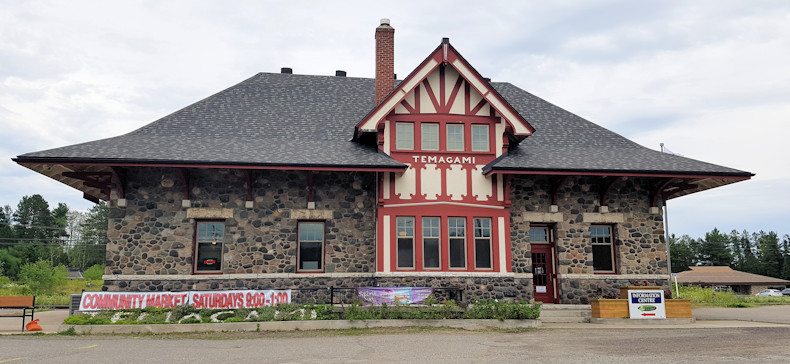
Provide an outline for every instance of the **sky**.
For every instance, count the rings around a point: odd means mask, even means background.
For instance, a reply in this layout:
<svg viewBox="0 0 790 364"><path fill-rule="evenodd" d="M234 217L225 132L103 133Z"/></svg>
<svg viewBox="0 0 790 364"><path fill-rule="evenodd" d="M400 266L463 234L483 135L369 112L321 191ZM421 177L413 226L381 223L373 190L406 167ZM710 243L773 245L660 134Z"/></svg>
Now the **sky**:
<svg viewBox="0 0 790 364"><path fill-rule="evenodd" d="M498 82L508 82L654 150L661 144L683 156L755 173L753 179L668 201L669 233L701 237L710 230L790 233L790 154L785 143L790 135L790 1L669 1L400 1L386 2L360 1L35 1L0 0L0 205L15 208L22 197L40 193L53 208L61 201L76 210L88 210L93 203L83 200L81 192L11 162L17 155L125 134L261 72L279 72L281 67L291 67L296 74L334 75L335 70L345 70L349 77L374 77L374 32L381 18L389 18L395 30L395 72L405 78L446 36L453 45L483 76Z"/></svg>

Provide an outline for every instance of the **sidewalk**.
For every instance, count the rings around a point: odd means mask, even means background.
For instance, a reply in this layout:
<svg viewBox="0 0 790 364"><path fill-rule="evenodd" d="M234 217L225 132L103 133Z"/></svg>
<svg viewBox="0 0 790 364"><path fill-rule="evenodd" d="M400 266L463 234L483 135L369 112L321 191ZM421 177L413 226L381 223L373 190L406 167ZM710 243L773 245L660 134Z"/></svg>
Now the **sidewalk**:
<svg viewBox="0 0 790 364"><path fill-rule="evenodd" d="M54 310L41 312L37 311L34 312L34 319L39 319L39 324L42 328L44 333L57 333L60 326L68 315L68 309L58 309ZM16 317L5 317L0 319L0 335L9 334L21 334L22 322L22 318ZM31 321L28 316L25 320L25 324ZM25 331L26 335L31 332Z"/></svg>
<svg viewBox="0 0 790 364"><path fill-rule="evenodd" d="M705 329L730 328L777 327L790 327L788 324L747 321L743 321L731 319L724 320L718 319L698 319L694 322L653 322L641 320L624 320L620 322L615 320L604 323L542 323L541 328L548 329L596 329L600 330L615 329ZM222 331L226 330L235 331L245 331L243 323L237 323L225 324L218 324L157 325L157 332L168 332L168 327L179 326L172 332L197 331ZM68 310L63 309L35 313L35 319L39 319L44 333L51 334L65 329L62 325L64 320L68 315ZM0 335L9 335L22 334L21 327L21 318L1 318L0 323ZM267 324L267 326L280 324L287 330L299 325L294 321L284 321ZM322 329L322 321L309 321L307 329ZM139 328L153 325L121 325ZM101 325L106 329L112 330L113 325ZM325 327L329 329L338 325L329 323ZM459 320L457 327L464 327L463 320ZM34 334L25 330L24 334ZM257 325L248 325L254 329Z"/></svg>

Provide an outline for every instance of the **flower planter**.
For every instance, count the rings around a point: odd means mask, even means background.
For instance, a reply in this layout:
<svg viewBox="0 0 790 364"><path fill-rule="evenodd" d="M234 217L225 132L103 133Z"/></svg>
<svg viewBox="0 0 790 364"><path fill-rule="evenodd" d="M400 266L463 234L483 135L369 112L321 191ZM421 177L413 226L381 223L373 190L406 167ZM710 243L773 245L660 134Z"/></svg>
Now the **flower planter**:
<svg viewBox="0 0 790 364"><path fill-rule="evenodd" d="M629 318L629 312L627 299L590 299L591 309L591 314L593 318Z"/></svg>
<svg viewBox="0 0 790 364"><path fill-rule="evenodd" d="M666 314L667 318L692 318L692 311L691 307L690 300L686 299L670 299L665 301L666 309Z"/></svg>
<svg viewBox="0 0 790 364"><path fill-rule="evenodd" d="M592 318L629 318L629 309L627 299L591 299L590 301ZM667 318L692 318L692 313L690 300L682 299L670 299L665 301L666 315Z"/></svg>

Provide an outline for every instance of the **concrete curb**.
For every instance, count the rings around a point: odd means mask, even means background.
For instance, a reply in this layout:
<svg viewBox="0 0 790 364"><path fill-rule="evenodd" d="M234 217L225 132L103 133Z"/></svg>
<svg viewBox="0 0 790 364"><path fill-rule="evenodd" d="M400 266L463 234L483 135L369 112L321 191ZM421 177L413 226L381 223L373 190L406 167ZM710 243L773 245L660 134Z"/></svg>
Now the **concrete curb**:
<svg viewBox="0 0 790 364"><path fill-rule="evenodd" d="M216 323L186 324L151 324L129 325L60 325L58 331L62 332L73 328L77 334L123 334L156 333L214 332L286 331L300 330L347 329L356 329L386 327L416 327L414 326L456 328L468 330L480 330L496 328L503 329L537 328L542 326L541 320L488 320L484 319L464 320L357 320L353 321L343 320L282 321L260 322Z"/></svg>
<svg viewBox="0 0 790 364"><path fill-rule="evenodd" d="M656 319L638 319L616 318L590 318L590 323L594 324L615 325L631 325L635 326L652 325L660 326L665 325L683 325L692 324L696 322L695 318L678 318Z"/></svg>

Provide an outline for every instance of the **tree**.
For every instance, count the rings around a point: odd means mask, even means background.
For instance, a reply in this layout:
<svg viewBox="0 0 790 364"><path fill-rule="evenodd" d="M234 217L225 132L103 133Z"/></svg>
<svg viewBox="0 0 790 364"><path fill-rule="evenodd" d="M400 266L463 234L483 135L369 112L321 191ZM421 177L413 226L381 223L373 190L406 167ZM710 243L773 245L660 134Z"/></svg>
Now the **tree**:
<svg viewBox="0 0 790 364"><path fill-rule="evenodd" d="M109 221L109 207L104 203L100 203L93 206L86 214L84 219L79 225L81 240L79 245L82 250L82 259L80 265L75 265L76 267L83 268L98 264L105 264L106 254L107 233Z"/></svg>
<svg viewBox="0 0 790 364"><path fill-rule="evenodd" d="M730 234L730 241L732 250L734 255L733 259L732 267L737 270L746 272L755 273L759 272L759 261L755 254L754 245L751 240L752 236L745 229L742 233L738 233L735 229Z"/></svg>
<svg viewBox="0 0 790 364"><path fill-rule="evenodd" d="M732 263L733 259L729 246L729 237L721 233L718 229L714 228L711 232L705 234L705 238L699 242L700 246L699 247L698 257L700 265L728 266Z"/></svg>
<svg viewBox="0 0 790 364"><path fill-rule="evenodd" d="M755 234L759 249L760 255L759 260L760 274L772 277L781 277L782 267L784 258L780 252L778 235L775 232L771 231L767 233L761 231Z"/></svg>
<svg viewBox="0 0 790 364"><path fill-rule="evenodd" d="M689 267L694 265L696 258L694 252L694 246L696 243L692 238L687 235L684 235L679 238L672 234L669 240L670 248L670 254L672 267L671 268L672 272L675 273L687 270Z"/></svg>

